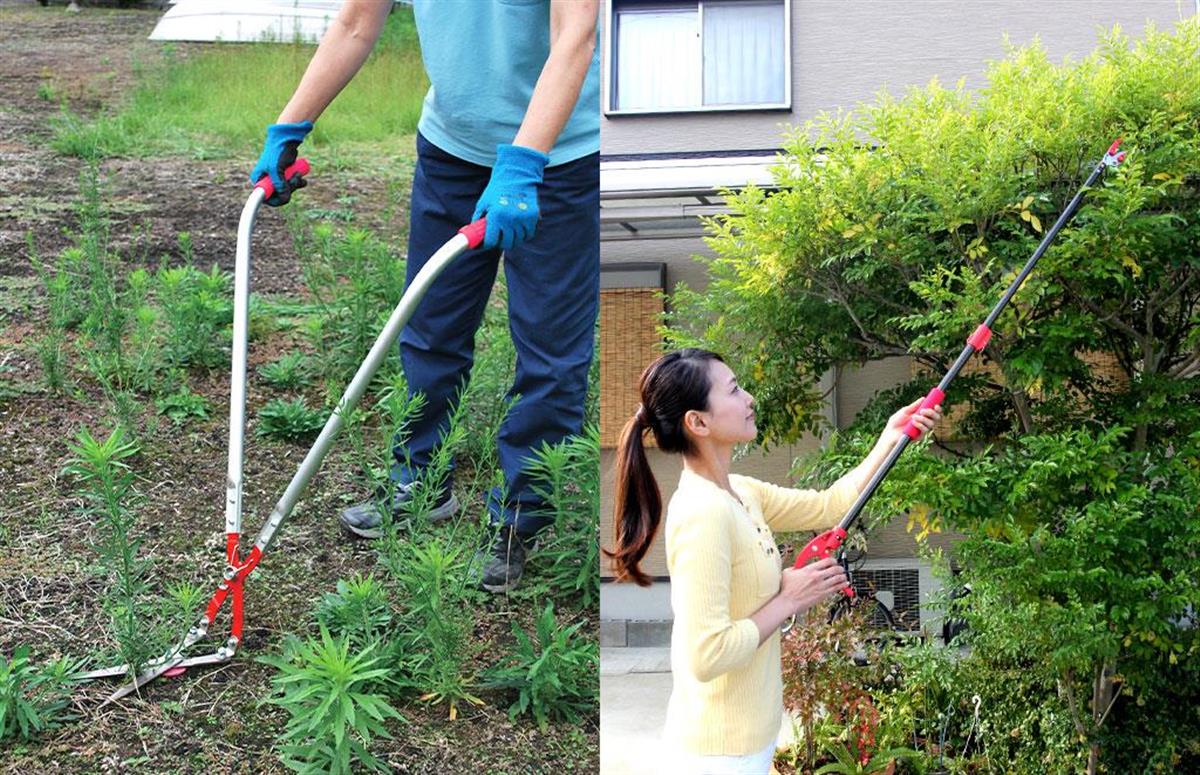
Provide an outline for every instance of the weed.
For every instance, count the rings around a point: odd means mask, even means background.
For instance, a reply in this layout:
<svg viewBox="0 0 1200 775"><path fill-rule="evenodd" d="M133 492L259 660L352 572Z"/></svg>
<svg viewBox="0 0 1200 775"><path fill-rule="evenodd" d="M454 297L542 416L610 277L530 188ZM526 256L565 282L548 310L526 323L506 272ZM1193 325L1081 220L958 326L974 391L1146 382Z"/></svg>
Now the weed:
<svg viewBox="0 0 1200 775"><path fill-rule="evenodd" d="M358 765L372 771L386 772L387 767L368 751L372 737L392 737L382 725L386 719L403 720L402 716L374 690L389 678L390 670L376 652L376 644L353 650L349 638L334 638L322 627L320 641L310 640L295 645L292 660L266 656L260 660L275 667L280 673L272 679L277 695L268 701L285 709L291 715L282 737L283 763L290 768L304 773L350 773Z"/></svg>
<svg viewBox="0 0 1200 775"><path fill-rule="evenodd" d="M149 391L156 386L158 372L162 363L162 351L158 334L159 312L147 302L152 280L147 270L139 268L128 275L126 297L124 303L127 309L131 310L131 328L128 345L128 361L129 383L138 390Z"/></svg>
<svg viewBox="0 0 1200 775"><path fill-rule="evenodd" d="M122 386L119 381L121 374L104 352L84 347L82 353L89 369L95 377L105 397L111 404L119 424L127 432L132 434L138 426L138 421L141 411L141 404L133 391Z"/></svg>
<svg viewBox="0 0 1200 775"><path fill-rule="evenodd" d="M231 276L214 265L209 273L201 272L190 264L190 254L185 252L185 265L173 268L161 267L156 274L158 300L162 308L166 324L165 355L170 364L177 367L197 366L204 367L218 366L226 361L225 343L228 337L227 327L232 321L232 304L228 290Z"/></svg>
<svg viewBox="0 0 1200 775"><path fill-rule="evenodd" d="M342 237L335 236L331 227L321 224L309 230L302 225L292 226L301 255L301 264L305 282L319 306L319 313L310 331L326 376L340 383L354 373L374 342L382 326L400 299L404 288L404 265L385 244L366 230L352 228Z"/></svg>
<svg viewBox="0 0 1200 775"><path fill-rule="evenodd" d="M126 440L123 426L117 425L105 441L96 440L85 428L79 432L76 444L70 448L73 455L64 471L75 476L82 486L79 492L87 503L86 511L100 519L104 533L98 545L102 568L115 581L105 600L122 660L138 670L158 646L159 637L150 624L140 599L146 591L145 577L150 563L137 557L140 542L132 538L131 533L135 518L133 507L139 496L133 486L133 475L126 461L139 452L137 445Z"/></svg>
<svg viewBox="0 0 1200 775"><path fill-rule="evenodd" d="M58 392L65 387L67 368L67 353L65 345L65 330L77 320L76 316L80 307L72 297L74 290L69 256L82 255L77 251L64 251L52 267L42 262L37 253L30 233L27 237L27 245L30 258L46 293L47 313L47 326L44 334L34 346L42 366L44 382L50 390Z"/></svg>
<svg viewBox="0 0 1200 775"><path fill-rule="evenodd" d="M249 299L247 330L247 340L253 342L265 340L271 335L281 329L282 325L280 320L273 312L270 304L257 294L251 293Z"/></svg>
<svg viewBox="0 0 1200 775"><path fill-rule="evenodd" d="M266 382L274 387L287 389L306 386L312 382L312 372L310 360L304 353L294 352L285 355L273 362L259 367L259 374Z"/></svg>
<svg viewBox="0 0 1200 775"><path fill-rule="evenodd" d="M553 530L546 533L531 568L548 586L552 594L569 593L578 595L581 607L589 608L599 600L599 537L598 533L599 497L599 436L596 426L589 426L582 436L574 437L557 445L545 445L537 451L528 469L533 482L533 489L545 500L546 506L553 514ZM531 584L527 591L536 589Z"/></svg>
<svg viewBox="0 0 1200 775"><path fill-rule="evenodd" d="M309 408L302 397L289 401L274 398L259 410L257 432L259 436L288 440L300 440L312 437L323 428L327 418L323 412Z"/></svg>
<svg viewBox="0 0 1200 775"><path fill-rule="evenodd" d="M187 386L183 384L178 391L170 395L159 398L155 402L158 413L169 417L176 425L180 425L191 419L207 419L209 415L209 402L203 395L192 393Z"/></svg>
<svg viewBox="0 0 1200 775"><path fill-rule="evenodd" d="M14 738L27 741L71 718L67 711L72 686L80 667L66 658L59 659L40 669L34 667L29 660L29 647L20 645L14 651L11 660L0 657L0 741Z"/></svg>
<svg viewBox="0 0 1200 775"><path fill-rule="evenodd" d="M457 706L459 702L482 703L472 692L476 680L471 665L478 646L469 639L466 599L467 557L463 547L456 545L453 537L435 536L423 543L412 541L397 542L388 566L408 604L400 630L393 642L399 673L396 680L399 686L416 692L423 701L448 704L450 719L457 717Z"/></svg>
<svg viewBox="0 0 1200 775"><path fill-rule="evenodd" d="M508 708L511 719L528 712L533 715L541 729L545 729L551 718L578 723L582 713L594 712L598 699L598 673L599 657L597 643L579 632L585 621L580 621L566 628L559 628L554 614L553 603L548 602L535 623L535 641L514 620L512 629L516 640L516 651L487 673L488 686L519 690L518 699Z"/></svg>
<svg viewBox="0 0 1200 775"><path fill-rule="evenodd" d="M52 102L57 99L58 93L52 82L48 80L43 80L39 85L36 94L39 99L48 102Z"/></svg>
<svg viewBox="0 0 1200 775"><path fill-rule="evenodd" d="M169 605L168 618L184 621L194 621L193 613L205 599L208 589L188 582L179 582L168 587L166 599Z"/></svg>
<svg viewBox="0 0 1200 775"><path fill-rule="evenodd" d="M169 153L187 154L200 147L206 155L218 150L228 151L261 142L262 129L273 117L268 106L284 104L312 55L312 45L269 43L217 44L183 59L165 51L162 59L146 67L130 100L119 111L88 120L66 110L50 123L55 134L51 144L57 152L89 159L109 157L138 157ZM317 144L346 141L372 141L414 132L428 84L415 37L411 10L399 10L390 17L371 58L338 98L338 109L323 117L312 139Z"/></svg>
<svg viewBox="0 0 1200 775"><path fill-rule="evenodd" d="M81 267L84 277L83 309L84 313L80 328L82 335L79 346L93 372L112 389L125 388L126 374L124 339L129 314L119 289L120 261L109 249L110 220L104 206L97 166L89 163L81 173L81 199L78 207L79 231L76 235L76 247L82 254Z"/></svg>
<svg viewBox="0 0 1200 775"><path fill-rule="evenodd" d="M372 575L356 576L350 580L338 580L335 593L325 593L316 609L315 616L319 624L339 637L347 637L357 647L363 647L383 635L391 622L392 616L386 589Z"/></svg>

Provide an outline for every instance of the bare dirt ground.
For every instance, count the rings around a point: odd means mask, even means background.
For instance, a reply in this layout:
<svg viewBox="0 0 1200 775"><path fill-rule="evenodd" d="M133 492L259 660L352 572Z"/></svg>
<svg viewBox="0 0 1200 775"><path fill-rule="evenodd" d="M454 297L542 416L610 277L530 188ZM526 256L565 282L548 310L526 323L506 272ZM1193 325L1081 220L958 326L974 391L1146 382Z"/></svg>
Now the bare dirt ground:
<svg viewBox="0 0 1200 775"><path fill-rule="evenodd" d="M0 2L0 655L29 644L36 662L64 654L80 657L109 646L96 571L96 525L80 512L69 477L61 473L78 429L108 432L110 412L97 387L82 380L65 396L45 392L32 344L45 320L39 284L29 259L28 238L42 256L52 256L71 242L80 162L52 151L50 121L59 111L59 99L86 116L121 99L133 85L132 62L153 52L145 38L158 16L155 12L86 9L80 14ZM360 497L348 454L334 451L265 561L247 584L247 635L235 661L152 684L141 696L98 710L112 684L87 684L77 694L78 719L33 744L0 743L0 772L282 772L272 744L287 718L280 710L259 703L269 694L271 669L253 658L277 649L282 636L302 630L318 594L333 589L336 580L375 566L375 549L346 539L333 518L338 508ZM155 558L153 585L184 581L210 588L221 575L228 377L219 370L192 381L192 389L209 398L215 416L177 432L167 420L138 434L143 447L134 464L144 502L138 516L144 554ZM133 265L175 255L178 233L191 233L196 266L232 269L238 217L247 192L244 177L250 158L199 162L186 158L110 159L101 164L115 247ZM457 721L446 721L446 709L415 703L399 707L410 723L372 750L398 772L542 772L595 771L598 753L598 718L577 727L553 725L544 733L527 720L510 721L505 712L511 697L481 691L486 705L460 707ZM307 447L261 440L249 432L246 453L245 532L255 534ZM259 293L301 296L299 263L283 220L267 210L255 232L253 289ZM394 237L405 224L384 220L395 187L349 174L331 174L328 185L312 185L304 194L317 206L332 206L349 191L367 208L355 220ZM508 651L513 618L529 627L534 605L518 597L488 599L478 611L474 634L492 660ZM285 331L251 347L251 369L290 347L295 332ZM248 398L248 417L268 397L253 387ZM586 629L596 635L598 612L591 612Z"/></svg>

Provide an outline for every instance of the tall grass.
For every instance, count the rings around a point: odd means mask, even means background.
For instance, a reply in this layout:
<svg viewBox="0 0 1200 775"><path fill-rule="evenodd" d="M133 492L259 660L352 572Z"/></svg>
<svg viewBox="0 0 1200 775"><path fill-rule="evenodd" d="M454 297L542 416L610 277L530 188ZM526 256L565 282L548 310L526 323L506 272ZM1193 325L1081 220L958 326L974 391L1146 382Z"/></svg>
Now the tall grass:
<svg viewBox="0 0 1200 775"><path fill-rule="evenodd" d="M130 101L115 111L89 120L65 110L55 123L54 148L61 153L85 158L136 157L170 152L205 157L233 151L240 152L261 142L265 126L274 121L294 90L315 50L315 45L296 43L212 44L183 53L171 44L164 45L161 58L143 69ZM399 8L392 14L370 59L318 122L311 140L317 144L373 141L414 132L428 82L422 64L411 9Z"/></svg>

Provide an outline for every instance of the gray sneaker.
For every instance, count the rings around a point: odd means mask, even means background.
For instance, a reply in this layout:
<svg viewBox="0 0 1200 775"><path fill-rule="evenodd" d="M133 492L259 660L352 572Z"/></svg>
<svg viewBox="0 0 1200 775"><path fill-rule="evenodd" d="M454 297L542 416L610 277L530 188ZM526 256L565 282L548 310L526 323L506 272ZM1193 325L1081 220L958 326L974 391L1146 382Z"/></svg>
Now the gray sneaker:
<svg viewBox="0 0 1200 775"><path fill-rule="evenodd" d="M520 536L511 525L504 525L490 542L476 553L474 564L482 570L481 587L492 593L507 592L516 586L523 572L526 557L537 549L538 539L532 536Z"/></svg>
<svg viewBox="0 0 1200 775"><path fill-rule="evenodd" d="M382 536L382 514L383 504L378 500L369 500L344 509L339 518L344 528L353 534L365 538L378 538ZM429 522L434 523L450 519L460 511L460 505L452 491L447 490L442 499L431 510L428 515ZM416 483L397 485L392 495L391 504L392 513L394 517L400 516L404 505L412 496Z"/></svg>

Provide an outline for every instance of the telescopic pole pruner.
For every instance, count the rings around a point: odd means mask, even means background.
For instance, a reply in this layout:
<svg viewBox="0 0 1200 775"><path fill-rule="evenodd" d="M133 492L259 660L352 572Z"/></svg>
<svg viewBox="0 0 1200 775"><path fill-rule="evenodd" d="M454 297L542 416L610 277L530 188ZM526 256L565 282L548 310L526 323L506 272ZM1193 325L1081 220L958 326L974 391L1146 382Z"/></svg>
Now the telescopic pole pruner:
<svg viewBox="0 0 1200 775"><path fill-rule="evenodd" d="M985 319L968 338L965 347L937 386L931 389L919 406L918 411L941 404L951 383L970 359L985 348L992 334L993 325L1063 227L1073 218L1089 189L1107 169L1116 167L1125 159L1125 153L1118 150L1122 141L1119 137L1112 144L1044 237L1030 258ZM922 432L910 419L898 441L875 472L848 511L835 527L813 538L797 555L794 567L799 568L811 561L830 556L842 546L850 528L910 442L919 438ZM847 586L842 591L848 596L854 596L853 586Z"/></svg>

